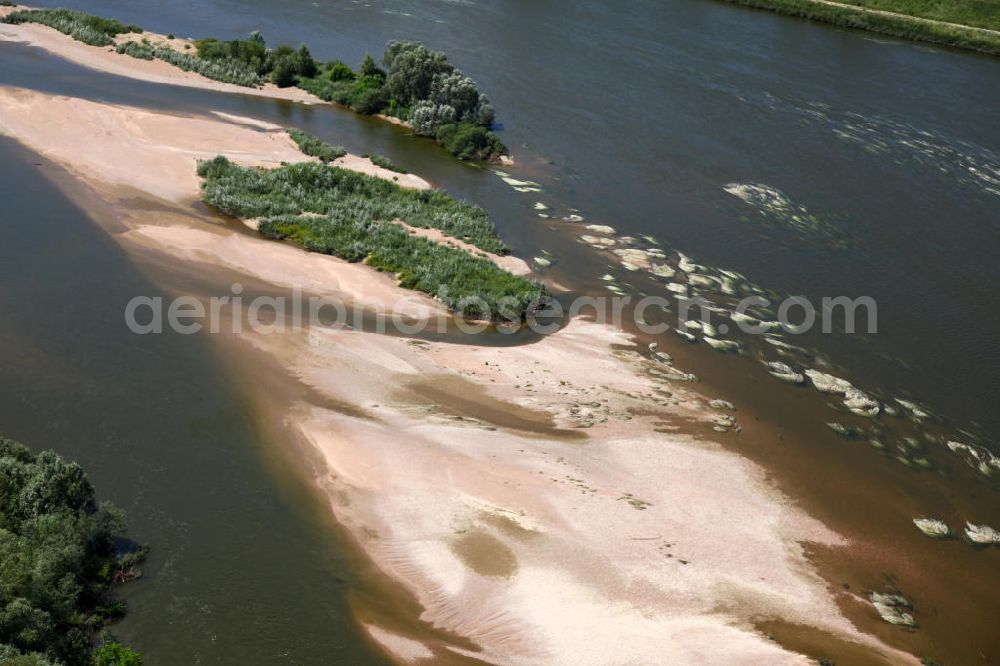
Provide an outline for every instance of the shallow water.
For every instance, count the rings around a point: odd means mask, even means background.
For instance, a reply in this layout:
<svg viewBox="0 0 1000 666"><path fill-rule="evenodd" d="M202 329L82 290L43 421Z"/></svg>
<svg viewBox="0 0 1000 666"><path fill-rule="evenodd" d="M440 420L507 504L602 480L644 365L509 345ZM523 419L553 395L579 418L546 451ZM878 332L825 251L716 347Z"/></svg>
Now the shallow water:
<svg viewBox="0 0 1000 666"><path fill-rule="evenodd" d="M0 83L186 112L223 111L299 126L356 152L376 151L489 210L515 253L531 258L543 247L553 251L552 278L584 291L605 290L598 276L610 271L626 282L638 280L571 240L584 230L576 223L541 220L533 203L544 201L556 217L580 214L587 224L610 224L622 233L651 234L703 263L739 270L756 283L779 292L813 297L873 295L879 303L878 335L808 335L792 342L821 350L859 386L914 396L957 424L996 439L1000 312L994 290L1000 271L994 255L1000 236L1000 196L993 178L1000 166L1000 60L880 39L705 0L630 3L627 10L600 2L517 5L433 0L335 3L236 1L133 3L59 2L179 35L235 37L261 27L269 41L307 42L317 57L357 61L392 38L416 38L445 51L494 98L504 139L520 162L510 176L539 183L543 192L518 193L488 171L463 165L402 129L342 110L146 84L86 71L24 47L4 44ZM936 478L925 493L897 463L881 461L856 442L843 446L824 429L831 412L746 369L698 345L684 351L707 387L784 427L789 440L804 442L794 454L763 446L747 453L790 472L785 486L832 523L863 525L865 535L887 534L912 549L932 548L899 526L900 515L866 516L866 502L893 502L898 513L935 510L1000 522L994 488L965 489L961 477ZM810 235L779 217L754 218L760 211L725 190L730 185L755 185L783 194L825 233ZM896 563L877 561L867 585L906 558L911 582L948 564L940 551L918 555L900 546ZM987 575L991 552L961 552L964 570ZM863 487L885 480L887 490L867 490L838 505L838 494L852 477ZM962 617L943 618L933 631L962 631ZM813 464L843 475L812 484ZM994 641L979 648L995 656L999 648ZM977 619L975 635L982 640L988 632ZM961 583L976 585L973 572Z"/></svg>

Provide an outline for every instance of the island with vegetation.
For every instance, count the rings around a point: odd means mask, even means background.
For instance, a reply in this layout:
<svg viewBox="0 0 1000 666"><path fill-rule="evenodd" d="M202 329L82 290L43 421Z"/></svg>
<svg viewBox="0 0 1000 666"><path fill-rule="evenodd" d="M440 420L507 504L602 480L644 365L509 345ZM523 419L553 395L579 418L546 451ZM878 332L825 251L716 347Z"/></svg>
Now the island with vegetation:
<svg viewBox="0 0 1000 666"><path fill-rule="evenodd" d="M933 43L996 55L1000 55L1000 0L949 0L945 2L925 0L724 0L733 3L763 9L853 29L858 29L900 38Z"/></svg>
<svg viewBox="0 0 1000 666"><path fill-rule="evenodd" d="M115 42L119 35L144 32L140 27L68 9L25 9L10 13L4 21L15 24L29 22L44 24L87 44L98 46L115 45L118 53L146 60L158 59L216 81L247 87L258 87L268 82L283 88L296 86L324 100L349 107L360 114L392 116L412 128L416 134L432 138L459 159L498 161L509 152L493 130L494 110L486 95L480 92L474 81L451 64L444 53L432 51L420 43L411 41L393 41L388 44L380 63L368 54L356 71L340 60L316 62L306 45L268 47L261 33L253 32L248 38L224 41L209 37L196 40L193 46L155 45L148 39Z"/></svg>
<svg viewBox="0 0 1000 666"><path fill-rule="evenodd" d="M125 605L111 596L113 586L140 576L138 568L146 550L120 538L124 530L124 514L111 504L96 502L94 488L81 467L48 450L36 455L19 442L0 438L0 663L24 666L141 666L141 655L116 641L107 631L107 626L125 615Z"/></svg>
<svg viewBox="0 0 1000 666"><path fill-rule="evenodd" d="M400 285L435 297L465 320L520 321L550 298L542 285L498 267L490 257L507 255L510 249L501 241L486 212L478 206L458 200L438 190L405 188L389 180L327 164L342 155L342 150L296 129L288 132L304 153L318 158L320 162L304 162L271 169L241 166L221 156L198 164L198 173L203 179L203 201L225 215L257 222L257 230L266 238L291 242L308 250L366 264L398 276ZM413 232L420 229L435 230L470 247L474 253L436 241ZM378 156L368 156L374 163L385 168L393 167L377 160Z"/></svg>

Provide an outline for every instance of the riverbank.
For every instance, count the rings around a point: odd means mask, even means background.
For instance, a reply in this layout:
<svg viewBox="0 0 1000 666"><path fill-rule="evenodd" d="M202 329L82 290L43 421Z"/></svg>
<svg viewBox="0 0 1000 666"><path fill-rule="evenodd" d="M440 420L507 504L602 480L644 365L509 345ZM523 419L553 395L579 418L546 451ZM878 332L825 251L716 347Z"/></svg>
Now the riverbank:
<svg viewBox="0 0 1000 666"><path fill-rule="evenodd" d="M926 42L995 55L1000 55L1000 31L923 17L906 13L862 6L858 2L852 3L835 2L828 0L723 0L732 3L830 24L840 27L855 29L906 39ZM895 3L902 9L906 7L906 2Z"/></svg>
<svg viewBox="0 0 1000 666"><path fill-rule="evenodd" d="M753 629L753 618L772 617L818 629L859 646L875 662L898 663L908 658L855 631L805 561L802 541L836 548L844 542L769 487L762 469L708 441L681 434L680 427L706 430L718 413L687 385L662 379L657 363L628 350L630 337L612 328L577 320L558 333L530 345L510 348L405 339L355 331L307 330L268 335L245 332L219 340L242 346L247 380L262 356L274 360L303 391L296 396L272 392L262 398L321 455L325 470L318 480L339 520L380 567L411 590L424 608L424 619L475 642L479 659L528 663L579 663L583 653L595 663L621 660L805 663ZM184 270L219 270L221 294L233 280L256 281L279 287L298 285L308 292L364 307L383 299L408 299L414 318L440 312L440 303L399 290L389 278L364 267L261 240L210 217L193 204L198 195L195 176L167 186L157 180L192 168L196 152L275 164L294 149L252 123L151 114L139 127L128 121L109 133L88 133L74 143L52 139L59 134L43 122L42 108L83 122L81 101L8 89L1 92L0 123L33 149L68 168L121 212L106 225L129 252L155 254ZM394 639L375 629L383 644L404 645L411 656L456 654L468 647L423 643L420 635ZM156 169L118 170L116 157L135 149L156 162ZM97 116L133 118L139 110L89 103ZM196 121L202 131L177 139L177 125Z"/></svg>

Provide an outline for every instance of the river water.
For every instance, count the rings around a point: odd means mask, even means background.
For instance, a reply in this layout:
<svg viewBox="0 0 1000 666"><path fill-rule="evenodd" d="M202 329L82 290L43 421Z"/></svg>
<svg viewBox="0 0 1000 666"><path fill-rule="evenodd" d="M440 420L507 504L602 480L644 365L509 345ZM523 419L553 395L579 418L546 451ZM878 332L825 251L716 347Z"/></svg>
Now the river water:
<svg viewBox="0 0 1000 666"><path fill-rule="evenodd" d="M706 264L726 267L784 295L874 297L878 304L878 334L804 336L804 345L818 350L858 386L918 399L953 425L996 441L1000 362L997 243L1000 239L1000 60L888 40L704 0L536 3L452 1L306 2L223 1L158 3L98 1L59 3L183 36L238 37L260 28L270 42L308 43L316 57L355 63L393 38L413 38L445 51L493 97L504 139L519 161L515 176L539 182L542 192L516 193L487 170L459 164L429 143L395 127L345 111L127 81L78 68L25 47L5 44L0 83L182 112L224 111L299 126L358 152L376 151L487 208L514 252L529 257L549 248L555 260L549 275L579 291L595 292L609 263L571 240L583 231L578 223L540 219L534 202L636 235L648 234ZM3 182L22 213L45 221L42 239L18 230L2 248L5 258L33 277L4 292L19 317L4 320L2 332L38 354L17 354L7 345L2 420L6 433L72 454L91 469L99 486L137 515L140 536L165 545L154 581L134 594L133 613L120 630L163 659L176 644L208 664L291 652L293 664L339 649L372 658L346 618L345 580L350 577L336 541L316 536L322 512L290 482L274 484L276 464L262 462L267 438L241 419L240 392L212 368L209 351L167 340L154 353L116 328L120 319L95 317L85 306L113 308L91 266L100 266L123 299L151 286L36 175L16 167ZM723 362L705 348L687 351L708 385L751 400L765 414L822 425L823 416L776 389L758 386L743 360ZM928 494L929 506L974 505L982 522L1000 521L996 489L986 486L971 499L955 500L946 485ZM34 254L69 229L91 243L70 249L55 273L43 271ZM732 194L738 184L784 198L798 219L773 206L763 212ZM60 378L69 360L86 365L91 389L85 394ZM176 497L172 483L186 473L204 475L203 492ZM862 463L838 453L843 469L857 474ZM281 572L292 552L311 563ZM32 332L46 326L58 356ZM900 480L911 506L919 493ZM963 559L970 572L991 564ZM864 503L841 513L864 516ZM996 640L981 649L997 658ZM124 445L138 441L143 455Z"/></svg>

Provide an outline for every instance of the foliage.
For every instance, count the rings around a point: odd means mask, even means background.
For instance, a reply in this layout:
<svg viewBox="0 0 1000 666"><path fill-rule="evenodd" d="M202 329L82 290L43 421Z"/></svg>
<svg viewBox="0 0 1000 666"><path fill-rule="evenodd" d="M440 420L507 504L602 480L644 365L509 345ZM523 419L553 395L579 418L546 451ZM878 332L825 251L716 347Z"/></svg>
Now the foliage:
<svg viewBox="0 0 1000 666"><path fill-rule="evenodd" d="M448 62L445 54L441 52L432 52L421 43L410 41L392 41L388 45L383 58L387 73L385 85L388 95L410 105L430 98L432 81L436 75L454 72L454 67Z"/></svg>
<svg viewBox="0 0 1000 666"><path fill-rule="evenodd" d="M74 10L62 9L18 10L8 15L3 21L12 24L29 23L37 23L51 27L84 43L96 46L106 46L113 43L113 38L119 34L133 32L141 33L142 29L137 26L125 24L113 19L107 19Z"/></svg>
<svg viewBox="0 0 1000 666"><path fill-rule="evenodd" d="M311 162L288 165L272 170L243 168L221 157L199 163L199 175L206 179L204 197L206 202L226 214L238 217L251 218L300 213L326 214L337 200L349 195L365 201L377 211L376 218L389 220L402 219L412 226L420 228L434 228L488 252L505 254L509 251L500 240L485 211L478 206L457 200L440 191L403 188L387 180L353 171Z"/></svg>
<svg viewBox="0 0 1000 666"><path fill-rule="evenodd" d="M329 254L351 261L364 261L381 270L398 274L402 286L435 296L466 317L479 319L518 318L546 295L543 286L504 271L488 259L408 233L397 219L417 228L433 228L490 252L507 252L483 210L435 190L406 190L386 180L313 162L282 166L274 170L240 167L221 157L199 163L198 172L204 180L204 200L227 215L260 219L259 232L267 238L292 241L309 250Z"/></svg>
<svg viewBox="0 0 1000 666"><path fill-rule="evenodd" d="M356 74L340 60L327 65L325 70L321 69L316 77L299 77L297 86L325 100L348 106L360 113L371 115L384 111L388 103L384 90L385 73L378 68L371 56L367 56Z"/></svg>
<svg viewBox="0 0 1000 666"><path fill-rule="evenodd" d="M312 78L316 76L318 68L307 47L303 45L296 51L286 45L282 45L267 53L267 64L265 69L270 72L271 80L279 87L289 87L295 85L298 77Z"/></svg>
<svg viewBox="0 0 1000 666"><path fill-rule="evenodd" d="M457 114L454 108L448 105L439 105L429 100L420 100L412 109L410 113L410 125L418 135L434 137L441 126L455 123Z"/></svg>
<svg viewBox="0 0 1000 666"><path fill-rule="evenodd" d="M141 655L135 651L114 641L109 641L101 645L94 653L94 666L142 666L143 662Z"/></svg>
<svg viewBox="0 0 1000 666"><path fill-rule="evenodd" d="M354 80L356 74L342 61L336 60L327 64L325 71L326 77L331 81Z"/></svg>
<svg viewBox="0 0 1000 666"><path fill-rule="evenodd" d="M255 87L261 84L261 79L251 67L241 61L230 58L207 59L180 52L168 47L159 47L133 42L126 42L118 45L117 52L141 59L149 60L158 59L174 65L185 71L193 71L207 78L246 87Z"/></svg>
<svg viewBox="0 0 1000 666"><path fill-rule="evenodd" d="M271 80L278 88L285 88L293 86L296 81L296 72L295 65L291 57L283 57L275 60L271 71Z"/></svg>
<svg viewBox="0 0 1000 666"><path fill-rule="evenodd" d="M224 42L211 38L197 40L196 45L198 57L206 60L227 61L236 61L253 70L260 77L266 77L270 72L273 66L264 38L259 31L253 31L246 40L232 40Z"/></svg>
<svg viewBox="0 0 1000 666"><path fill-rule="evenodd" d="M325 163L329 163L344 156L348 153L343 147L331 145L314 136L297 129L292 128L287 130L289 135L304 154L318 158Z"/></svg>
<svg viewBox="0 0 1000 666"><path fill-rule="evenodd" d="M372 162L372 163L379 167L399 173L404 174L408 173L408 171L392 162L389 158L379 154L372 153L365 156Z"/></svg>
<svg viewBox="0 0 1000 666"><path fill-rule="evenodd" d="M436 138L448 151L462 159L493 160L506 153L506 147L490 129L494 120L494 109L485 95L479 92L474 82L449 63L445 53L431 51L420 43L409 41L391 41L384 52L382 69L370 54L365 57L356 73L340 60L319 65L304 44L296 50L286 45L269 49L261 33L254 31L248 38L225 41L209 38L196 40L196 56L164 46L130 42L119 44L116 52L147 60L158 59L214 80L249 87L257 87L267 80L281 87L297 86L325 100L349 106L357 112L370 115L384 113L409 122L417 134ZM109 45L116 34L131 31L142 32L139 28L75 11L59 9L14 12L5 19L12 23L34 21L50 25L88 44ZM797 2L802 0L734 0L750 2Z"/></svg>
<svg viewBox="0 0 1000 666"><path fill-rule="evenodd" d="M449 152L463 160L476 159L484 160L491 159L496 156L506 154L507 150L497 135L484 127L468 123L454 123L440 126L436 133L436 140Z"/></svg>
<svg viewBox="0 0 1000 666"><path fill-rule="evenodd" d="M972 28L914 21L905 16L899 17L865 13L850 7L825 5L806 0L725 0L730 2L824 22L843 27L868 31L901 38L924 41L1000 55L1000 37L994 34L977 31ZM948 16L961 22L965 19L974 25L989 25L996 28L999 21L997 10L987 7L981 1L973 6L982 7L977 12L970 9L973 5L972 0L963 0L959 2L936 2L932 4L925 0L843 0L851 4L886 10L891 6L891 11L934 18ZM952 10L953 6L958 8L958 15Z"/></svg>
<svg viewBox="0 0 1000 666"><path fill-rule="evenodd" d="M104 605L110 586L122 571L122 559L116 552L114 538L124 530L123 514L112 505L96 503L93 487L81 467L48 450L36 456L18 442L0 438L0 654L25 664L61 663L70 666L91 664L91 635L109 620L121 616L125 606L118 604Z"/></svg>

